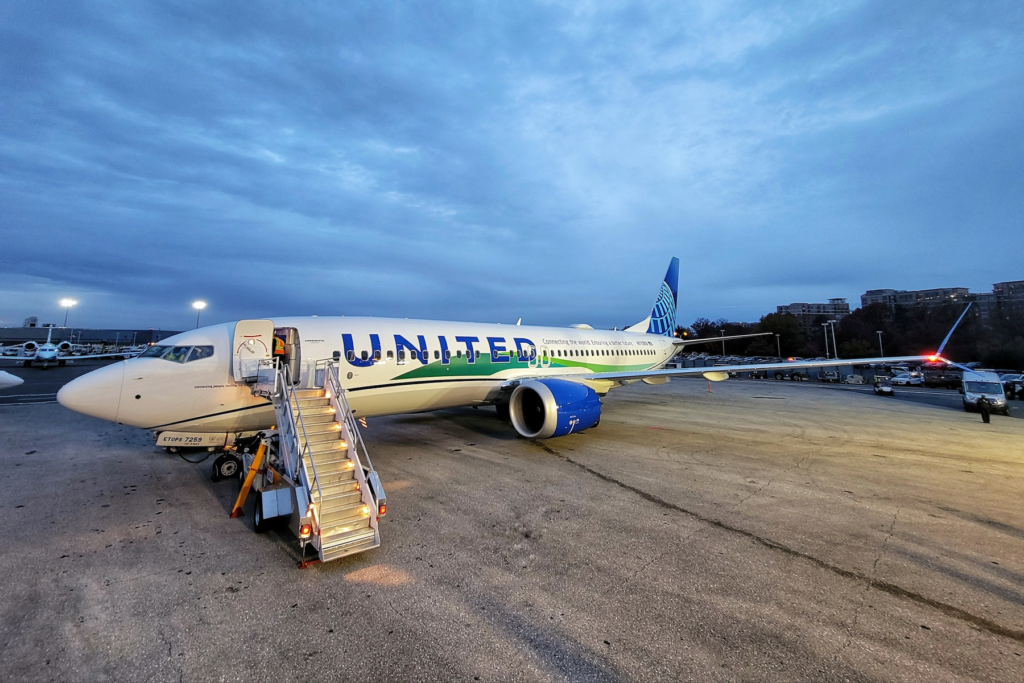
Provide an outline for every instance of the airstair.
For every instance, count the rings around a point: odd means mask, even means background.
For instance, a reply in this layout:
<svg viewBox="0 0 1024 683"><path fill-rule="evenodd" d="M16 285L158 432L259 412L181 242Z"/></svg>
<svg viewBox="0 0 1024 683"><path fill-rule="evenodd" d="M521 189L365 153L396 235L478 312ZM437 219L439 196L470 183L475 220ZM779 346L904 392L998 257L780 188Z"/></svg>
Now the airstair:
<svg viewBox="0 0 1024 683"><path fill-rule="evenodd" d="M311 370L305 387L297 387L287 364L274 362L261 369L252 388L254 392L272 398L277 418L277 440L265 475L254 477L258 498L256 526L273 516L288 516L305 552L307 544L318 551L320 561L327 562L380 546L379 520L386 512L386 498L379 477L373 468L339 378L336 361L318 361Z"/></svg>

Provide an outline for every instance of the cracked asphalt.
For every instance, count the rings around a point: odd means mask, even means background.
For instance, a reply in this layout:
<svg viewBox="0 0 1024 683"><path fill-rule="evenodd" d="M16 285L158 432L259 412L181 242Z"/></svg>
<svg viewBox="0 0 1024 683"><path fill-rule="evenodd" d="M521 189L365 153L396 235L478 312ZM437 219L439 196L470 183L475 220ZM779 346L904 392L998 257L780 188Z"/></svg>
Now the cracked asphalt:
<svg viewBox="0 0 1024 683"><path fill-rule="evenodd" d="M148 433L75 415L54 404L0 405L0 571L6 586L0 597L0 670L5 680L483 680L694 680L1024 681L1024 420L993 417L992 423L943 405L898 401L792 383L729 381L708 387L701 381L677 381L665 386L632 385L607 397L600 426L583 434L543 442L520 439L487 408L369 420L365 438L390 499L381 549L300 571L297 545L287 530L253 534L250 518L228 519L236 484L209 481L209 463L194 466L154 448Z"/></svg>

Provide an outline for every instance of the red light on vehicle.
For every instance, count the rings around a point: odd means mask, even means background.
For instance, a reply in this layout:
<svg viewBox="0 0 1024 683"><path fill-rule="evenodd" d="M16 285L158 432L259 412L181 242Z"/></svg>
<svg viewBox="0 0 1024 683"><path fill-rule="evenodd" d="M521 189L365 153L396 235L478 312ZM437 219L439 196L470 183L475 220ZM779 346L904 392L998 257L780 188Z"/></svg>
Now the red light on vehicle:
<svg viewBox="0 0 1024 683"><path fill-rule="evenodd" d="M793 356L792 357L787 358L788 363L789 362L793 362L794 360Z"/></svg>
<svg viewBox="0 0 1024 683"><path fill-rule="evenodd" d="M386 509L387 509L386 503L380 503L378 509L378 515L383 517L386 513Z"/></svg>
<svg viewBox="0 0 1024 683"><path fill-rule="evenodd" d="M312 533L312 528L311 524L307 523L300 526L299 534L300 538L308 538Z"/></svg>

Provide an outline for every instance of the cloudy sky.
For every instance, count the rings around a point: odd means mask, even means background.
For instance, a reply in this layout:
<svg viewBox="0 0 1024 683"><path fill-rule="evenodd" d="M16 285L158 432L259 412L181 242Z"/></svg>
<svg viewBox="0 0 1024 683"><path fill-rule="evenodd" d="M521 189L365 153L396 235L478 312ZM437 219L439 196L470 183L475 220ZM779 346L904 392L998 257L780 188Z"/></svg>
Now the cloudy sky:
<svg viewBox="0 0 1024 683"><path fill-rule="evenodd" d="M1024 5L1019 2L665 2L267 3L1 3L0 13L0 324L19 325L27 314L61 323L60 297L77 298L71 325L182 328L193 326L192 299L209 300L204 323L279 314L349 314L605 326L629 324L647 315L671 255L681 257L680 316L755 320L778 304L846 296L855 304L865 288L963 286L987 292L993 282L1024 278Z"/></svg>

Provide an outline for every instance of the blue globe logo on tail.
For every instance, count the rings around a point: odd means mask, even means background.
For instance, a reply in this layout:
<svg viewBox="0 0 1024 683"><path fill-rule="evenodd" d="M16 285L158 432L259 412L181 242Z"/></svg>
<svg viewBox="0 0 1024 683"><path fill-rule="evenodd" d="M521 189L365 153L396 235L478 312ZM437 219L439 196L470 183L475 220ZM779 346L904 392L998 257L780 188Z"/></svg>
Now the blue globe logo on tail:
<svg viewBox="0 0 1024 683"><path fill-rule="evenodd" d="M676 323L678 275L679 261L675 256L671 262L660 290L658 298L652 310L647 333L672 337L674 334Z"/></svg>

